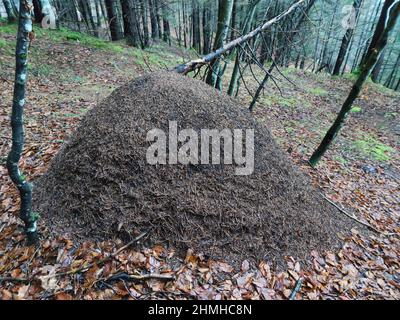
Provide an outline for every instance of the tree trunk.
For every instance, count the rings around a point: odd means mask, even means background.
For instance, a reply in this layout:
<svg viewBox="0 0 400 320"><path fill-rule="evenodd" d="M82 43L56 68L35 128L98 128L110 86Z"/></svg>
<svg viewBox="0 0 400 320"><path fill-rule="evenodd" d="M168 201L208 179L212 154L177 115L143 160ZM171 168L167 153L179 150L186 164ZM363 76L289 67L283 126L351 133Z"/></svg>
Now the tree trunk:
<svg viewBox="0 0 400 320"><path fill-rule="evenodd" d="M233 69L229 86L228 91L228 95L232 95L238 85L239 77L239 72L240 64L242 56L241 51L238 51L236 55L235 64ZM241 28L242 34L247 34L250 29L252 20L253 20L255 9L260 0L250 0L248 4L248 7L246 13L245 20Z"/></svg>
<svg viewBox="0 0 400 320"><path fill-rule="evenodd" d="M187 19L186 15L185 4L184 0L182 0L182 11L183 29L183 37L184 47L187 48Z"/></svg>
<svg viewBox="0 0 400 320"><path fill-rule="evenodd" d="M203 8L202 24L203 26L203 54L208 54L211 50L211 30L210 26L211 20L211 11L209 6L210 4L208 3L204 3Z"/></svg>
<svg viewBox="0 0 400 320"><path fill-rule="evenodd" d="M385 51L383 51L379 58L379 59L374 68L371 74L371 80L376 83L378 82L378 78L383 65L383 64L385 57Z"/></svg>
<svg viewBox="0 0 400 320"><path fill-rule="evenodd" d="M141 0L141 12L143 28L143 44L144 48L147 48L149 45L149 33L148 26L147 9L147 5L146 0Z"/></svg>
<svg viewBox="0 0 400 320"><path fill-rule="evenodd" d="M333 74L334 75L339 75L344 60L351 40L353 36L354 30L354 26L350 26L346 31L346 32L342 40L338 56L334 67ZM355 11L355 18L357 21L360 11L360 7L362 3L362 0L355 0L353 4L353 8Z"/></svg>
<svg viewBox="0 0 400 320"><path fill-rule="evenodd" d="M385 4L386 10L382 11L381 16L385 17L383 20L383 30L381 25L378 24L374 34L374 46L370 46L370 49L361 66L360 70L360 74L357 80L353 86L336 119L326 134L318 148L314 152L309 161L311 166L316 166L331 144L339 132L355 100L358 96L362 88L364 83L368 77L378 60L380 55L387 44L389 34L395 25L400 12L400 5L399 1L391 10L387 10L391 7L390 5L386 6L389 3L393 3L393 0L386 0Z"/></svg>
<svg viewBox="0 0 400 320"><path fill-rule="evenodd" d="M192 0L192 32L193 36L192 41L192 46L196 51L200 53L201 51L200 29L200 14L199 5L197 0Z"/></svg>
<svg viewBox="0 0 400 320"><path fill-rule="evenodd" d="M14 22L16 21L16 17L14 11L10 2L10 0L3 0L3 2L7 15L8 22Z"/></svg>
<svg viewBox="0 0 400 320"><path fill-rule="evenodd" d="M385 0L376 28L376 30L372 38L369 46L362 58L360 65L364 64L366 57L370 56L372 51L377 46L377 42L380 38L381 35L384 31L389 12L389 8L394 4L396 0Z"/></svg>
<svg viewBox="0 0 400 320"><path fill-rule="evenodd" d="M148 0L149 2L150 19L151 27L151 35L152 39L156 39L159 38L156 13L156 8L155 1L153 0Z"/></svg>
<svg viewBox="0 0 400 320"><path fill-rule="evenodd" d="M228 31L233 4L233 0L219 0L218 15L218 22L217 31L215 36L215 40L213 48L214 51L222 47L226 39ZM206 83L214 87L216 83L218 75L219 65L219 58L215 58L210 64L210 69L207 75Z"/></svg>
<svg viewBox="0 0 400 320"><path fill-rule="evenodd" d="M122 27L121 23L120 18L118 15L117 1L113 0L105 0L106 8L108 16L109 26L111 34L111 40L113 41L117 41L123 39Z"/></svg>
<svg viewBox="0 0 400 320"><path fill-rule="evenodd" d="M163 41L167 42L170 46L171 44L171 35L170 31L169 14L169 9L167 6L163 5L162 9L163 19L162 17L163 23Z"/></svg>
<svg viewBox="0 0 400 320"><path fill-rule="evenodd" d="M21 197L20 212L20 218L25 222L25 231L27 235L28 244L36 243L38 241L36 220L37 222L37 217L32 211L32 184L26 181L24 176L20 171L19 166L19 162L21 158L24 145L23 115L25 103L25 95L27 79L28 65L27 57L30 40L29 34L32 32L32 17L29 8L32 7L32 0L20 0L19 19L16 52L16 67L11 121L12 133L12 147L7 159L7 168L11 179L18 189Z"/></svg>
<svg viewBox="0 0 400 320"><path fill-rule="evenodd" d="M237 14L238 5L237 1L233 1L232 14L231 22L231 26L230 41L234 40L235 39L237 35L236 36L237 29L236 31L237 25L236 27L237 18L238 12Z"/></svg>
<svg viewBox="0 0 400 320"><path fill-rule="evenodd" d="M153 2L155 6L155 11L156 15L157 25L159 37L161 39L163 38L162 27L161 17L159 13L159 0L152 0L155 2Z"/></svg>
<svg viewBox="0 0 400 320"><path fill-rule="evenodd" d="M40 0L32 0L34 12L34 22L37 23L41 23L42 19L43 19L42 10Z"/></svg>

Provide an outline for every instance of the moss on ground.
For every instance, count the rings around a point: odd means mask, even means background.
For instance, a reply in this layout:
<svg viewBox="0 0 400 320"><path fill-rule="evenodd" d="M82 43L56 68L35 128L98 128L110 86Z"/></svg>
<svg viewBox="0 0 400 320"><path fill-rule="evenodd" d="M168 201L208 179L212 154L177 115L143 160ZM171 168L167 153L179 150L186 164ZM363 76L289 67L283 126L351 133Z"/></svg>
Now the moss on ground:
<svg viewBox="0 0 400 320"><path fill-rule="evenodd" d="M316 96L324 96L328 95L328 91L322 88L318 87L311 87L307 89L308 93L309 93Z"/></svg>
<svg viewBox="0 0 400 320"><path fill-rule="evenodd" d="M390 160L392 155L395 150L391 147L383 143L377 139L374 135L362 133L360 134L358 139L354 140L351 144L350 148L358 152L362 155L372 160L384 162Z"/></svg>
<svg viewBox="0 0 400 320"><path fill-rule="evenodd" d="M363 109L359 106L356 105L352 107L350 111L353 113L360 113L362 110Z"/></svg>

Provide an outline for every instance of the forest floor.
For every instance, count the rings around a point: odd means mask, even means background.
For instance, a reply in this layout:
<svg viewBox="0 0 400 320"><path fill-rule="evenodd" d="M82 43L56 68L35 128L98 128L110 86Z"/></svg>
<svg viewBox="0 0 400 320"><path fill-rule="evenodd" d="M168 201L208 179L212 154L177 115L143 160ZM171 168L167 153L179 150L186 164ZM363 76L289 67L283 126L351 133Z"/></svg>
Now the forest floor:
<svg viewBox="0 0 400 320"><path fill-rule="evenodd" d="M134 246L114 254L125 242L86 243L81 247L66 237L48 238L45 226L39 225L43 239L40 248L25 247L22 225L18 217L18 195L7 174L5 162L11 143L9 118L13 87L14 67L15 25L0 25L0 269L0 299L284 299L288 299L298 283L301 289L295 295L295 299L400 299L400 138L399 116L400 94L369 82L356 103L342 132L317 169L311 169L305 162L316 147L338 111L351 85L353 75L342 78L289 68L282 69L276 80L282 93L270 82L256 107L255 114L258 121L266 125L279 143L304 172L312 176L313 181L327 197L362 221L369 223L377 230L366 235L350 229L339 252L310 252L309 266L302 266L291 257L287 257L287 270L277 271L267 262L261 262L256 269L245 260L239 272L223 261L205 261L202 256L189 251L185 259L171 259L175 253L160 246L149 248ZM84 114L117 87L145 72L176 65L195 53L158 43L144 51L130 48L121 43L111 43L64 30L58 31L36 30L37 37L30 50L29 81L25 114L26 142L21 166L29 180L34 180L45 172L51 160L77 125ZM242 84L238 98L247 105L252 99ZM247 86L253 93L257 84L248 73L245 77ZM153 279L143 278L152 273Z"/></svg>

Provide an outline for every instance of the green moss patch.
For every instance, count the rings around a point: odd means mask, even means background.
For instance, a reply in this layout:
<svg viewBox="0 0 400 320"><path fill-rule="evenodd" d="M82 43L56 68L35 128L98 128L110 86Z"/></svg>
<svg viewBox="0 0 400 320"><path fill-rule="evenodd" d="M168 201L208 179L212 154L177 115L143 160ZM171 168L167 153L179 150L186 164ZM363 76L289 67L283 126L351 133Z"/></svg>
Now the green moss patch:
<svg viewBox="0 0 400 320"><path fill-rule="evenodd" d="M355 140L352 144L351 148L365 156L371 159L384 162L390 160L391 156L395 150L391 147L381 142L374 136L370 134L365 134L360 136L360 139Z"/></svg>

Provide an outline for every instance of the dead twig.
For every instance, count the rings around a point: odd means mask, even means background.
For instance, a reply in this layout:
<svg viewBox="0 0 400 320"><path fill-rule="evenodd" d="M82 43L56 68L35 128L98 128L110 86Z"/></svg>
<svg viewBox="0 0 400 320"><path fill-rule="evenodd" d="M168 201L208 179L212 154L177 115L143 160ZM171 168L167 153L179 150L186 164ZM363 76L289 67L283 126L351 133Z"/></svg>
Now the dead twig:
<svg viewBox="0 0 400 320"><path fill-rule="evenodd" d="M143 281L153 279L164 281L172 281L176 280L174 276L161 274L152 273L148 274L140 275L132 275L125 273L118 273L108 278L106 281L116 281L120 280L125 281Z"/></svg>
<svg viewBox="0 0 400 320"><path fill-rule="evenodd" d="M363 225L380 234L387 236L391 236L395 234L396 233L388 233L382 232L377 229L370 224L366 222L364 222L360 220L353 214L351 214L346 211L334 202L328 198L322 193L320 191L321 196L327 201L334 206L341 212L346 215L346 216Z"/></svg>
<svg viewBox="0 0 400 320"><path fill-rule="evenodd" d="M297 281L295 287L291 293L289 297L289 300L295 300L296 294L300 291L302 284L303 280L304 279L300 277Z"/></svg>
<svg viewBox="0 0 400 320"><path fill-rule="evenodd" d="M0 283L5 282L23 283L27 283L32 281L34 279L30 278L22 278L6 277L0 277Z"/></svg>
<svg viewBox="0 0 400 320"><path fill-rule="evenodd" d="M49 278L68 275L73 274L84 272L85 272L91 268L96 265L99 266L109 261L136 242L146 236L148 232L144 232L123 246L107 257L104 258L97 262L90 263L89 265L77 269L73 269L68 271L42 277L43 278Z"/></svg>
<svg viewBox="0 0 400 320"><path fill-rule="evenodd" d="M136 242L137 242L148 234L148 232L144 232L120 248L110 255L104 258L99 261L91 263L86 266L76 269L72 269L68 271L49 275L45 276L33 276L26 278L1 277L0 278L0 282L11 282L28 283L37 280L46 279L50 278L64 276L79 273L85 272L91 268L96 265L99 266L113 259L113 258Z"/></svg>

